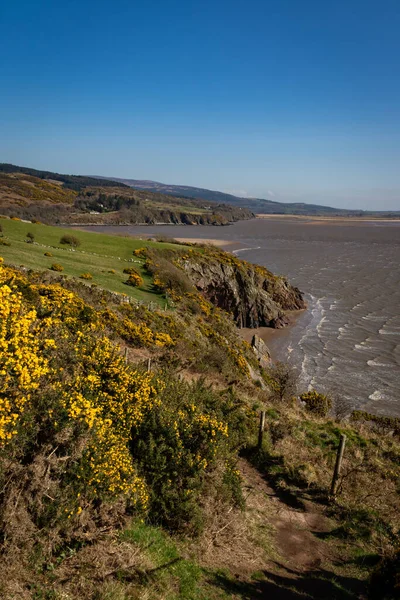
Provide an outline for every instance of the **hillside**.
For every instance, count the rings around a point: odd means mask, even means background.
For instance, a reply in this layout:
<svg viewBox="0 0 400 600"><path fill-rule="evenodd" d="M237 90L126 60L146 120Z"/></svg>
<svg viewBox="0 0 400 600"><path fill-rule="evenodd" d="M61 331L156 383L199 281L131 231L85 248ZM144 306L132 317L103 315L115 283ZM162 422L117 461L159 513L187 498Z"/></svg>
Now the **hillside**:
<svg viewBox="0 0 400 600"><path fill-rule="evenodd" d="M153 181L113 178L108 178L110 179L137 189L159 192L164 194L189 198L201 199L212 202L219 202L241 207L248 209L255 213L262 214L282 214L305 215L321 215L332 216L337 215L362 216L366 211L339 209L325 206L306 203L285 203L274 201L268 199L252 198L245 198L217 191L188 186L163 184L163 183Z"/></svg>
<svg viewBox="0 0 400 600"><path fill-rule="evenodd" d="M400 211L369 211L345 209L341 209L308 203L286 203L274 201L268 199L239 197L234 195L209 189L187 186L166 184L154 181L128 179L122 178L114 178L110 177L109 179L119 182L137 189L159 192L163 194L198 199L202 199L211 202L219 202L245 208L257 214L280 214L313 216L342 216L365 217L369 216L384 217L400 217Z"/></svg>
<svg viewBox="0 0 400 600"><path fill-rule="evenodd" d="M374 573L369 596L372 600L394 600L396 591L396 550L399 540L400 422L357 412L344 419L339 406L318 392L304 393L289 367L271 363L266 349L258 342L252 347L241 339L237 328L252 305L251 318L275 326L285 325L285 311L303 308L301 293L282 277L209 246L153 242L23 223L1 218L0 307L0 596L6 600L160 600L226 600L267 598L348 600L365 597L369 575L383 554L387 561ZM338 443L344 433L348 437L337 492L332 498L329 491ZM266 412L264 437L258 437L259 410ZM51 252L64 271L51 271ZM121 285L130 298L114 290L127 277L131 285ZM79 243L60 244L61 238L75 236ZM80 279L80 270L94 279Z"/></svg>
<svg viewBox="0 0 400 600"><path fill-rule="evenodd" d="M158 223L224 225L237 220L250 218L254 216L249 210L224 204L208 203L193 199L184 199L162 194L135 190L121 183L98 178L59 174L6 164L0 164L0 213L29 220L35 219L50 224L151 224Z"/></svg>

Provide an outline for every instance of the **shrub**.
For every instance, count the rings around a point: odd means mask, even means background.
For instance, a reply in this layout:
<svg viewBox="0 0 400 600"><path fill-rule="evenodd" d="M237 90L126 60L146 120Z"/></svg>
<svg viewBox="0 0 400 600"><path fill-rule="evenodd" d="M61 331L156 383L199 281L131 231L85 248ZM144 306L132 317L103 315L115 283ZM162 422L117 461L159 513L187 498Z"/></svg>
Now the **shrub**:
<svg viewBox="0 0 400 600"><path fill-rule="evenodd" d="M33 243L35 238L33 233L32 232L28 232L26 236L26 239L27 243Z"/></svg>
<svg viewBox="0 0 400 600"><path fill-rule="evenodd" d="M264 377L270 389L272 399L280 401L288 401L296 394L297 380L297 375L293 368L284 363L278 362L267 368Z"/></svg>
<svg viewBox="0 0 400 600"><path fill-rule="evenodd" d="M87 280L91 280L93 277L91 273L87 272L86 273L82 273L80 276L81 279Z"/></svg>
<svg viewBox="0 0 400 600"><path fill-rule="evenodd" d="M108 273L113 274L117 273L116 272L114 269L110 269L108 272Z"/></svg>
<svg viewBox="0 0 400 600"><path fill-rule="evenodd" d="M201 381L189 384L165 373L163 387L159 391L160 404L150 412L132 429L131 448L139 472L145 479L150 490L149 511L150 519L154 522L163 524L174 530L184 530L197 534L201 530L203 518L200 499L204 494L208 478L212 478L212 489L218 489L218 496L241 505L240 478L230 458L233 446L237 444L243 428L243 415L238 409L237 401L230 393L224 399Z"/></svg>
<svg viewBox="0 0 400 600"><path fill-rule="evenodd" d="M57 263L53 263L50 268L51 270L60 272L64 270L63 266Z"/></svg>
<svg viewBox="0 0 400 600"><path fill-rule="evenodd" d="M46 252L45 251L44 256L48 257L52 257L54 255L50 252Z"/></svg>
<svg viewBox="0 0 400 600"><path fill-rule="evenodd" d="M128 274L138 274L137 270L133 267L127 267L123 269L123 273Z"/></svg>
<svg viewBox="0 0 400 600"><path fill-rule="evenodd" d="M76 237L72 235L66 234L67 235L63 235L60 239L60 244L69 245L72 247L77 247L81 244L80 240Z"/></svg>
<svg viewBox="0 0 400 600"><path fill-rule="evenodd" d="M140 275L136 272L134 272L129 275L129 277L125 283L127 285L133 286L134 287L138 287L142 285L143 284L143 280Z"/></svg>
<svg viewBox="0 0 400 600"><path fill-rule="evenodd" d="M15 221L21 221L21 219L19 217L13 216L9 218L12 220Z"/></svg>
<svg viewBox="0 0 400 600"><path fill-rule="evenodd" d="M304 393L300 396L300 400L305 404L305 408L310 412L318 416L323 417L327 416L330 411L332 407L332 402L330 398L325 395L314 390Z"/></svg>
<svg viewBox="0 0 400 600"><path fill-rule="evenodd" d="M2 238L0 238L0 245L7 246L11 246L11 243L6 240Z"/></svg>

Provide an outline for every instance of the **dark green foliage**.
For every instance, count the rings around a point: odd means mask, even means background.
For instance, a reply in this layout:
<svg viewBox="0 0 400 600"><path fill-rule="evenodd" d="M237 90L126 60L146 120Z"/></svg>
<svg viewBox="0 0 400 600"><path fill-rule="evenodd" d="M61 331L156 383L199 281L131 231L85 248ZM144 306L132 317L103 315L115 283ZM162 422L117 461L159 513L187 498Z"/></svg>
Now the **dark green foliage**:
<svg viewBox="0 0 400 600"><path fill-rule="evenodd" d="M300 396L300 400L305 404L305 408L310 412L317 416L324 417L328 415L332 407L332 403L331 399L327 396L312 389L311 391L304 393Z"/></svg>
<svg viewBox="0 0 400 600"><path fill-rule="evenodd" d="M239 401L231 391L227 390L221 395L216 393L201 381L191 384L183 382L171 375L165 375L165 387L161 394L161 404L158 410L151 411L140 425L132 430L131 451L140 473L145 477L150 489L150 507L149 516L152 521L176 530L185 530L195 534L202 530L203 522L201 503L207 487L228 501L241 505L243 500L241 495L240 478L235 468L233 458L236 449L245 442L249 425L248 418Z"/></svg>
<svg viewBox="0 0 400 600"><path fill-rule="evenodd" d="M81 242L80 241L77 237L68 234L64 235L60 238L60 244L69 245L72 247L76 247L80 246Z"/></svg>
<svg viewBox="0 0 400 600"><path fill-rule="evenodd" d="M27 240L26 238L27 243L33 243L35 238L34 239L34 234L32 232L28 232L26 236Z"/></svg>

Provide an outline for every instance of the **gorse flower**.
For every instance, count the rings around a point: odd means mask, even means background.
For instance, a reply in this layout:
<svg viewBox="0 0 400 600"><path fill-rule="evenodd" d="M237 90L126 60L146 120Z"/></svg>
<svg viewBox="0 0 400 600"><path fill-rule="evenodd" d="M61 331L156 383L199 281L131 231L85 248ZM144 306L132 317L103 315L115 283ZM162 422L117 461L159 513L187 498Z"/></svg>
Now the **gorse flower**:
<svg viewBox="0 0 400 600"><path fill-rule="evenodd" d="M22 295L3 283L4 278L0 277L0 282L4 284L0 288L0 445L16 435L18 422L26 404L30 398L30 393L38 388L40 380L48 371L48 363L42 354L38 337L39 327L34 309L27 310L23 305Z"/></svg>

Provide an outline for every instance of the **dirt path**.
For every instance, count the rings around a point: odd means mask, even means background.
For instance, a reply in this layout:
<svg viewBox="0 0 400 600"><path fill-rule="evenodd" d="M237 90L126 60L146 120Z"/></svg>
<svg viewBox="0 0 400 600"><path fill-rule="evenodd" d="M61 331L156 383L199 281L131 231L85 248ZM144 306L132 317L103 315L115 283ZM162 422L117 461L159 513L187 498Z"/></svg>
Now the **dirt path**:
<svg viewBox="0 0 400 600"><path fill-rule="evenodd" d="M268 520L275 530L275 545L283 561L288 562L293 570L302 570L313 567L320 566L323 561L336 559L328 545L317 538L315 534L328 532L332 529L332 525L319 508L310 502L303 503L297 507L290 506L281 500L273 489L256 469L243 459L240 464L240 469L247 489L254 494L262 496L265 502L267 511L269 513Z"/></svg>
<svg viewBox="0 0 400 600"><path fill-rule="evenodd" d="M338 546L323 539L325 534L333 530L336 524L325 516L322 506L307 500L295 502L292 498L285 499L279 496L260 472L245 460L241 460L239 466L244 482L248 520L246 529L255 533L254 539L250 542L239 535L235 538L235 530L229 533L230 539L225 543L221 542L219 557L213 552L212 561L230 569L231 577L220 575L214 583L218 585L234 599L274 599L278 600L325 599L342 600L363 599L363 584L356 578L350 575L348 569L341 567L346 563Z"/></svg>

